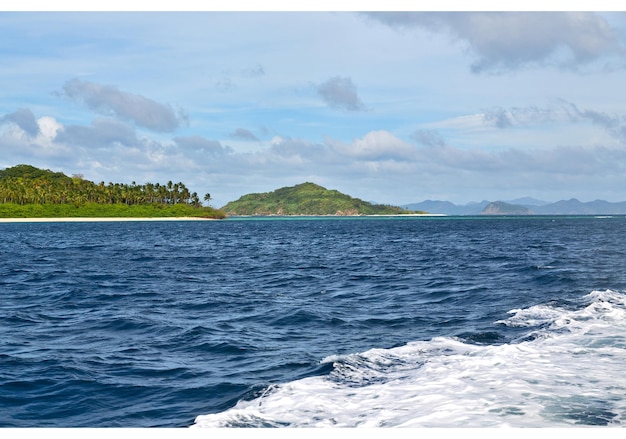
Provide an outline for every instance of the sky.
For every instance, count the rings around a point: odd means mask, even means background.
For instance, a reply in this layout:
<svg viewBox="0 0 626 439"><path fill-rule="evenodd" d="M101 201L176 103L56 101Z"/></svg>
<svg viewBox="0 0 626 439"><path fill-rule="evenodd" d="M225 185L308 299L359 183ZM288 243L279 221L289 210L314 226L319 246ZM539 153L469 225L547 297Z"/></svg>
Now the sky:
<svg viewBox="0 0 626 439"><path fill-rule="evenodd" d="M22 164L78 175L95 182L146 183L182 182L193 192L212 194L211 206L219 207L248 193L265 192L309 181L371 202L401 205L427 200L445 200L460 204L484 200L512 200L526 196L550 202L564 199L626 201L626 12L441 10L354 12L350 10L205 10L81 11L69 10L1 10L0 17L0 169Z"/></svg>

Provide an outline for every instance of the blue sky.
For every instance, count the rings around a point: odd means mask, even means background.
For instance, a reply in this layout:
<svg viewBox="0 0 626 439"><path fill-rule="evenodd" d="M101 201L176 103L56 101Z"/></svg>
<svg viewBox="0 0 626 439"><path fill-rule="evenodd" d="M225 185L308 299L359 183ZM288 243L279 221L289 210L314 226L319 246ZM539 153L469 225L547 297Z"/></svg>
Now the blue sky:
<svg viewBox="0 0 626 439"><path fill-rule="evenodd" d="M619 12L388 12L245 12L198 11L194 12L40 12L0 12L0 83L0 169L25 163L100 182L184 182L193 192L211 193L215 207L251 192L264 192L309 181L370 201L400 205L430 199L454 201L507 200L528 196L548 201L563 199L626 201L626 14Z"/></svg>

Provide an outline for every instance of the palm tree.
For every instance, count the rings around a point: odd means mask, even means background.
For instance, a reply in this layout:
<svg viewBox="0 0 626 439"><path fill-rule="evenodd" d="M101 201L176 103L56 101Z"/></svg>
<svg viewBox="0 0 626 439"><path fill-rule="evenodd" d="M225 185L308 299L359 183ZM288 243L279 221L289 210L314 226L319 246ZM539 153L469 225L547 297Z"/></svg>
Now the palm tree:
<svg viewBox="0 0 626 439"><path fill-rule="evenodd" d="M172 194L173 184L171 180L167 182L168 200L168 204L171 204L172 202Z"/></svg>
<svg viewBox="0 0 626 439"><path fill-rule="evenodd" d="M199 200L198 196L196 192L193 192L190 196L190 200L191 204L195 207L199 207L198 204L199 204Z"/></svg>
<svg viewBox="0 0 626 439"><path fill-rule="evenodd" d="M147 182L146 184L145 182L143 189L145 195L145 200L149 201L149 203L153 203L154 197L155 185L149 182Z"/></svg>
<svg viewBox="0 0 626 439"><path fill-rule="evenodd" d="M204 196L204 200L207 204L207 205L209 204L211 199L211 195L208 193L207 192Z"/></svg>
<svg viewBox="0 0 626 439"><path fill-rule="evenodd" d="M179 183L181 192L181 197L182 201L186 204L190 204L190 201L191 195L188 189L183 183Z"/></svg>
<svg viewBox="0 0 626 439"><path fill-rule="evenodd" d="M160 200L160 201L162 204L166 204L168 201L168 191L166 187L167 186L159 186L158 189L158 193Z"/></svg>

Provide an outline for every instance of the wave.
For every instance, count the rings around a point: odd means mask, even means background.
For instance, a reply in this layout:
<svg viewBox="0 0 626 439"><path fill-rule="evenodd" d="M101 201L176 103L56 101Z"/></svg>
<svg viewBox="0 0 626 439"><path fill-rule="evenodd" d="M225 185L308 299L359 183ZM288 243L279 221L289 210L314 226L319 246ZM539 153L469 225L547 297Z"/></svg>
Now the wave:
<svg viewBox="0 0 626 439"><path fill-rule="evenodd" d="M437 337L427 341L416 341L390 349L372 349L362 353L324 358L321 364L333 366L327 374L267 387L261 395L251 400L239 401L236 406L223 412L197 416L193 427L529 427L622 426L626 420L626 375L622 372L626 359L626 295L615 290L592 291L575 304L550 303L512 310L508 318L495 322L497 326L521 329L520 336L513 341L488 344L451 337Z"/></svg>

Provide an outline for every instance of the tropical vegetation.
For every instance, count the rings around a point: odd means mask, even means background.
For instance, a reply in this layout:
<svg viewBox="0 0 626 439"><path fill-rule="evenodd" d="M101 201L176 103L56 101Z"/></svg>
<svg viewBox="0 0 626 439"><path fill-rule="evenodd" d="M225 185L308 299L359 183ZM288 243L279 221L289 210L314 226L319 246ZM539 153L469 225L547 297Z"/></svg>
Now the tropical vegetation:
<svg viewBox="0 0 626 439"><path fill-rule="evenodd" d="M148 182L142 185L134 182L130 184L101 181L97 184L84 178L78 173L71 177L59 172L54 172L23 164L0 170L0 217L132 217L177 217L186 216L216 218L224 218L225 214L220 210L203 205L198 194L190 191L182 182L161 184ZM202 198L208 203L212 197L208 193Z"/></svg>
<svg viewBox="0 0 626 439"><path fill-rule="evenodd" d="M225 205L221 208L227 215L254 216L276 215L280 216L299 215L395 215L415 213L395 206L374 204L341 193L336 190L330 190L313 183L307 182L291 187L284 187L268 193L256 193L245 195L238 199Z"/></svg>

